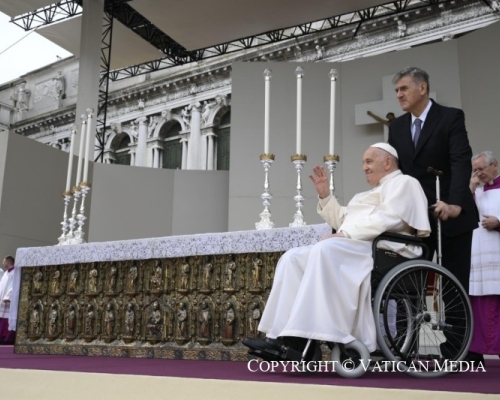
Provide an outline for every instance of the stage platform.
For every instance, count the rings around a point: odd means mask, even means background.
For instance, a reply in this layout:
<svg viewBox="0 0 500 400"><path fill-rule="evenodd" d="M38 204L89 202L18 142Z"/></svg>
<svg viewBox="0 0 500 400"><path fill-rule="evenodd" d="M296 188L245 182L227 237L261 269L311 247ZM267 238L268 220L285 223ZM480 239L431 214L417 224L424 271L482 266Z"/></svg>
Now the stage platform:
<svg viewBox="0 0 500 400"><path fill-rule="evenodd" d="M497 381L500 374L500 358L485 359L485 372L465 372L452 374L436 379L417 379L398 372L369 372L359 379L345 379L334 373L276 373L250 372L245 362L206 361L97 357L39 355L27 355L15 354L12 346L1 346L0 351L0 365L2 380L17 386L15 381L23 376L30 380L30 384L18 389L21 397L16 396L9 383L7 399L54 399L61 398L70 399L91 398L90 394L96 394L94 398L121 399L134 398L131 394L144 393L139 397L144 399L191 398L216 399L297 398L300 393L303 397L305 388L313 398L348 398L352 400L369 395L372 399L389 398L396 394L401 398L437 399L456 398L481 398L480 394L485 394L484 398L500 398L500 386ZM78 394L62 397L66 383L57 379L67 379L78 387L89 378L93 385L104 385L101 392L96 386L89 386L87 395ZM105 395L108 380L119 384L111 396ZM193 385L200 388L219 388L214 392L202 392L195 396ZM156 386L165 388L160 393L147 394L149 390L156 390ZM36 383L40 385L37 397L29 397L30 392L36 393ZM124 391L124 385L130 385L130 391ZM44 398L46 392L56 394ZM60 392L54 392L55 386L60 388ZM147 382L150 387L142 386ZM15 380L5 379L10 376Z"/></svg>

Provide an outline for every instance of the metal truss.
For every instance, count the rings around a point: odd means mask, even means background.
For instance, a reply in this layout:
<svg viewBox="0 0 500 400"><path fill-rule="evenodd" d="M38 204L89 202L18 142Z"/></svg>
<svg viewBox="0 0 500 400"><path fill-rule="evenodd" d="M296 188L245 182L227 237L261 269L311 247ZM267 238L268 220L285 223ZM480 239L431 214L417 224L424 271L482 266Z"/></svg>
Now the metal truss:
<svg viewBox="0 0 500 400"><path fill-rule="evenodd" d="M15 24L27 31L29 30L36 29L41 26L48 25L52 23L57 22L82 14L82 9L78 2L71 0L64 0L66 1L61 1L34 11L26 13L16 17L13 17L10 22Z"/></svg>
<svg viewBox="0 0 500 400"><path fill-rule="evenodd" d="M454 3L456 0L399 0L362 10L291 27L275 30L217 45L193 51L188 51L171 39L164 42L149 42L165 53L166 57L156 60L115 70L110 72L110 80L116 81L143 74L182 65L194 61L204 60L253 48L298 38L315 33L319 33L343 27L356 26L353 37L355 36L363 23L381 18L395 16L405 11L414 10L447 3ZM152 25L144 25L144 29L159 29ZM171 40L175 45L167 46Z"/></svg>
<svg viewBox="0 0 500 400"><path fill-rule="evenodd" d="M97 143L96 148L98 155L94 161L99 161L103 162L106 139L107 107L108 101L108 96L110 69L112 43L113 23L114 19L113 14L113 10L117 3L110 1L112 2L107 2L104 10L102 39L101 44L101 53L100 62L101 72L99 82L98 103L98 107L96 115L96 137Z"/></svg>
<svg viewBox="0 0 500 400"><path fill-rule="evenodd" d="M366 9L295 26L271 31L205 48L192 51L186 49L163 32L129 5L126 0L106 0L105 8L111 11L112 16L164 53L166 57L137 65L127 67L109 72L109 79L115 81L196 61L208 59L223 55L293 39L297 39L307 35L324 32L338 28L356 26L354 37L363 23L381 18L395 16L406 11L435 6L449 3L453 4L457 0L399 0ZM82 0L67 0L15 18L11 21L26 29L34 29L34 19L45 25L56 21L55 17L50 20L45 17L53 6L72 3L81 3ZM113 7L109 7L111 3L115 3Z"/></svg>

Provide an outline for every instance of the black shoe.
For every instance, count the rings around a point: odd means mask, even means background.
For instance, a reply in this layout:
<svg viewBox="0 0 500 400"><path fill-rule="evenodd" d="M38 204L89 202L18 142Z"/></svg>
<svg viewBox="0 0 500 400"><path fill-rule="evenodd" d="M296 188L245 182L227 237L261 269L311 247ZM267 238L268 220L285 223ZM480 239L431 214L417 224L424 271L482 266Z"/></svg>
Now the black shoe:
<svg viewBox="0 0 500 400"><path fill-rule="evenodd" d="M480 363L484 364L485 360L484 361L484 357L482 354L473 352L468 352L464 360L470 362L474 362L476 366Z"/></svg>
<svg viewBox="0 0 500 400"><path fill-rule="evenodd" d="M245 346L249 347L249 354L255 356L259 357L266 361L281 361L286 360L286 347L281 340L277 339L266 338L265 340L259 339L247 338L242 342Z"/></svg>
<svg viewBox="0 0 500 400"><path fill-rule="evenodd" d="M243 344L253 350L268 351L281 352L284 344L281 340L268 338L262 339L247 338L243 340Z"/></svg>

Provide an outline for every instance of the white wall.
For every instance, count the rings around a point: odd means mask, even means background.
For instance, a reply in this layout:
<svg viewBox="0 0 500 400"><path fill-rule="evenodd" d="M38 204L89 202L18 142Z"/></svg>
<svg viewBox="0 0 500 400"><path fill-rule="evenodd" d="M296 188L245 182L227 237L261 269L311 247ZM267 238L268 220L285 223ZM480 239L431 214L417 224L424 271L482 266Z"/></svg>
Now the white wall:
<svg viewBox="0 0 500 400"><path fill-rule="evenodd" d="M492 150L498 159L500 155L500 125L499 121L500 101L500 80L499 76L500 56L500 21L485 28L463 37L458 40L460 79L463 106L466 116L466 122L472 147L475 154L485 150Z"/></svg>
<svg viewBox="0 0 500 400"><path fill-rule="evenodd" d="M8 254L15 255L17 247L45 246L57 244L57 239L61 233L60 223L63 218L63 202L61 193L65 188L68 154L56 149L16 134L0 133L0 157L5 154L4 158L0 160L0 174L3 178L3 182L0 187L1 198L0 209L0 257ZM5 166L3 173L1 166L3 161Z"/></svg>
<svg viewBox="0 0 500 400"><path fill-rule="evenodd" d="M231 163L229 197L229 230L253 229L263 208L260 195L263 191L263 171L258 157L263 151L264 81L262 74L265 68L272 68L270 108L270 149L277 156L270 172L271 192L274 197L271 203L271 210L276 227L284 227L294 219L295 172L289 157L295 153L295 133L296 81L293 72L299 64L304 68L303 151L308 157L303 176L306 222L313 223L321 221L315 212L316 202L315 191L307 176L315 164L320 164L328 149L329 97L329 84L328 71L332 68L339 68L337 103L335 151L341 158L335 174L336 192L341 201L347 201L356 193L368 189L361 167L362 154L369 145L384 140L382 124L355 125L355 105L382 99L382 78L391 75L408 66L418 66L430 74L430 90L435 93L440 104L464 109L471 145L475 153L489 148L500 156L500 137L496 115L499 109L500 78L497 70L500 63L500 22L457 39L340 63L234 63L233 68L233 103L231 135ZM403 113L398 107L393 111L397 116Z"/></svg>

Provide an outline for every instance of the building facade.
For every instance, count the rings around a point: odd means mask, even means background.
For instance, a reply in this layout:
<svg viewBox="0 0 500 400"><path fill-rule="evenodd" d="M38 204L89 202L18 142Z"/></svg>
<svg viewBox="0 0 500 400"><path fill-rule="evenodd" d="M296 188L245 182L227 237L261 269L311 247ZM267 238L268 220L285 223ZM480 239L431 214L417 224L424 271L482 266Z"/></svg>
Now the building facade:
<svg viewBox="0 0 500 400"><path fill-rule="evenodd" d="M96 142L95 161L155 168L203 170L226 170L230 168L229 161L231 129L231 64L236 61L337 62L405 49L427 43L452 39L500 20L499 5L497 1L462 0L405 11L397 16L375 18L358 24L350 24L326 31L302 36L298 38L252 48L202 61L135 76L121 81L110 82L107 109L106 129L104 135L104 147ZM0 86L0 130L9 130L65 151L69 151L69 138L73 128L80 129L80 117L75 114L78 89L78 59L71 57L40 69Z"/></svg>

